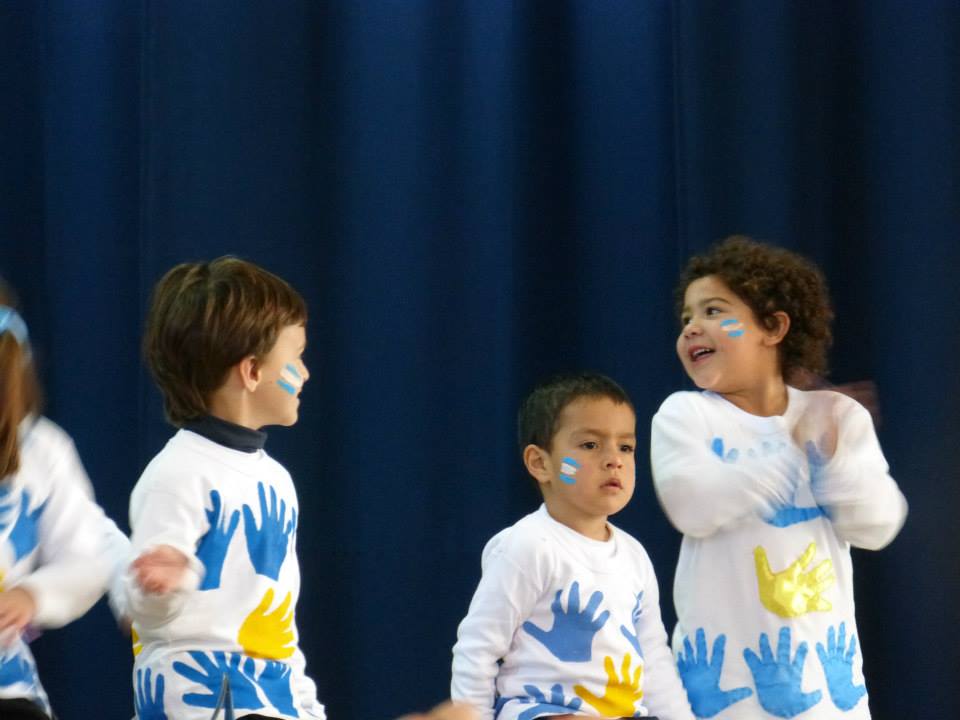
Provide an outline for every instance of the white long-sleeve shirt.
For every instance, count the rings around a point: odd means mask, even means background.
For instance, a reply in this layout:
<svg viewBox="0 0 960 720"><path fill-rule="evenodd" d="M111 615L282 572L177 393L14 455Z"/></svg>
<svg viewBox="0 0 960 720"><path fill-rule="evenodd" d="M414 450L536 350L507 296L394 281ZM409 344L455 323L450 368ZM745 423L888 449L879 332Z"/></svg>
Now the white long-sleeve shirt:
<svg viewBox="0 0 960 720"><path fill-rule="evenodd" d="M83 615L103 594L113 573L126 554L126 539L92 499L91 485L71 439L62 429L44 417L29 417L20 427L20 470L0 482L0 589L9 590L18 587L28 590L37 605L32 625L43 628L58 628ZM4 638L5 647L0 648L0 698L24 698L34 701L49 712L49 704L39 679L31 652L23 639Z"/></svg>
<svg viewBox="0 0 960 720"><path fill-rule="evenodd" d="M659 591L653 567L643 547L633 537L609 524L610 536L606 542L592 540L552 519L543 506L493 537L483 550L481 579L464 620L460 624L453 656L451 695L454 700L469 703L479 711L482 719L513 720L568 713L597 717L655 715L664 720L685 720L692 717L671 656L659 609Z"/></svg>
<svg viewBox="0 0 960 720"><path fill-rule="evenodd" d="M315 683L305 674L305 659L299 648L295 611L301 583L295 545L299 506L290 474L261 449L251 452L231 449L189 430L180 430L145 469L130 498L133 556L163 544L174 547L191 560L184 586L165 595L145 594L130 575L127 579L127 603L138 637L133 678L139 719L148 720L165 715L184 720L208 720L219 695L223 676L229 677L235 709L281 718L325 718L324 707L317 701Z"/></svg>
<svg viewBox="0 0 960 720"><path fill-rule="evenodd" d="M851 398L831 391L803 392L789 387L788 408L783 416L761 417L744 412L722 397L710 392L678 392L667 398L652 421L651 449L653 476L658 496L672 524L684 534L676 573L674 597L679 620L672 639L681 674L697 716L727 719L800 716L805 719L870 718L862 675L860 645L850 642L856 631L850 546L878 550L893 539L906 519L907 503L889 473L868 412ZM717 663L708 663L719 639Z"/></svg>

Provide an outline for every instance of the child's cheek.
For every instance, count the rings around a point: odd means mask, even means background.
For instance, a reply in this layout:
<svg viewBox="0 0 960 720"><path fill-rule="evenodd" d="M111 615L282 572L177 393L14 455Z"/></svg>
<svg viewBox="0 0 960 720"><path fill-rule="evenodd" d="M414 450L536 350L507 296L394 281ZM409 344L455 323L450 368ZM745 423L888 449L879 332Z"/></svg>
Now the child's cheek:
<svg viewBox="0 0 960 720"><path fill-rule="evenodd" d="M303 378L295 366L291 363L287 363L281 371L281 377L277 380L277 384L288 393L292 395L296 395L297 391L301 389L303 385Z"/></svg>
<svg viewBox="0 0 960 720"><path fill-rule="evenodd" d="M743 336L745 331L743 323L735 318L722 320L719 327L731 338L738 338Z"/></svg>
<svg viewBox="0 0 960 720"><path fill-rule="evenodd" d="M581 466L579 462L571 457L567 456L562 458L559 477L562 482L569 485L575 484L576 480L576 475Z"/></svg>

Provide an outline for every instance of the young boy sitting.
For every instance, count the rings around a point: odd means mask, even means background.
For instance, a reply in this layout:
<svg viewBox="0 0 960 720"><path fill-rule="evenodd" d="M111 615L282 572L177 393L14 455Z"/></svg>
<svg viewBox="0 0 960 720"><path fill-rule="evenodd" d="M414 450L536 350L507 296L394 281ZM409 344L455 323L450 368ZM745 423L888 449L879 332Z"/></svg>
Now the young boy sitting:
<svg viewBox="0 0 960 720"><path fill-rule="evenodd" d="M528 720L543 716L629 717L655 715L664 720L693 718L677 673L660 615L658 586L652 565L640 542L608 522L608 517L626 506L635 489L635 411L626 393L613 381L597 374L559 376L532 390L519 411L519 438L524 464L543 494L542 507L492 538L482 553L482 576L453 648L452 699L474 705L483 720Z"/></svg>
<svg viewBox="0 0 960 720"><path fill-rule="evenodd" d="M239 718L325 718L314 684L306 675L294 615L301 580L294 545L299 517L296 492L288 471L265 453L263 425L293 425L298 418L299 392L309 375L304 363L306 308L300 295L281 279L252 264L229 256L207 263L182 264L169 271L155 287L144 342L145 358L162 392L169 421L180 429L145 469L131 496L130 509L134 561L127 582L128 606L136 635L134 678L137 717L141 719L208 720L226 682Z"/></svg>

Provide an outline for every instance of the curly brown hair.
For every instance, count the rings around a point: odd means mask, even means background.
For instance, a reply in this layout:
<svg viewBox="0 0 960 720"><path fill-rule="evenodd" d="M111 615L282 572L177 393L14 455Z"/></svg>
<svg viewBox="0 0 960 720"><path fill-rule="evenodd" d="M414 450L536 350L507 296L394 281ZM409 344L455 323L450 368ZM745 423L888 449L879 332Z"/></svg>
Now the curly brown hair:
<svg viewBox="0 0 960 720"><path fill-rule="evenodd" d="M834 316L825 279L818 267L805 258L786 249L762 243L745 236L730 236L711 247L705 254L691 257L681 274L674 292L677 316L681 315L686 289L693 281L706 276L717 276L742 300L751 308L758 321L771 329L777 325L774 313L784 311L790 318L790 328L779 347L781 374L788 381L803 378L805 371L824 377L827 372L827 352L832 342L831 324Z"/></svg>

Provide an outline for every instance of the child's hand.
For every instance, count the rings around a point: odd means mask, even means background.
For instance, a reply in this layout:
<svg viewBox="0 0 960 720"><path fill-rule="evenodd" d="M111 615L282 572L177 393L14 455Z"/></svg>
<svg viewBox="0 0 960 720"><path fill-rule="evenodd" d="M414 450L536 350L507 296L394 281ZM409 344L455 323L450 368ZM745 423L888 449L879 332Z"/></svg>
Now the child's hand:
<svg viewBox="0 0 960 720"><path fill-rule="evenodd" d="M5 638L19 636L33 618L36 612L36 603L30 592L23 588L17 587L0 593L0 632Z"/></svg>
<svg viewBox="0 0 960 720"><path fill-rule="evenodd" d="M155 594L164 594L176 589L181 585L189 562L187 557L183 553L169 545L161 545L141 554L131 565L137 582L145 592Z"/></svg>
<svg viewBox="0 0 960 720"><path fill-rule="evenodd" d="M467 705L456 703L446 702L436 707L427 714L413 714L404 716L399 720L476 720L477 714L472 708Z"/></svg>

